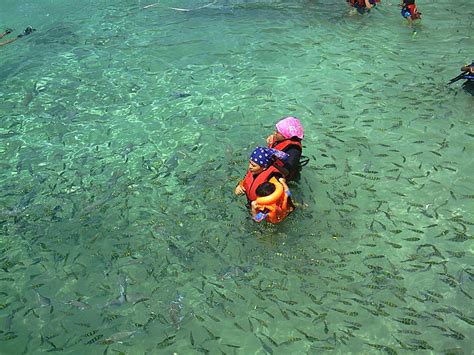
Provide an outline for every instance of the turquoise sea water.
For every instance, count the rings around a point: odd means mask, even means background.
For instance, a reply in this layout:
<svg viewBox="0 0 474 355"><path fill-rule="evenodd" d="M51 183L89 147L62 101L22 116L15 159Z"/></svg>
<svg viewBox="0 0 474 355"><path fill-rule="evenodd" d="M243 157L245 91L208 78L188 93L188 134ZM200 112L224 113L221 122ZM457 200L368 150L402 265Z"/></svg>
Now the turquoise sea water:
<svg viewBox="0 0 474 355"><path fill-rule="evenodd" d="M416 1L423 18L415 35L400 16L397 2L383 2L367 16L350 16L345 1L214 1L166 0L144 9L154 1L1 1L0 26L15 28L14 36L30 24L38 31L0 49L0 185L0 354L64 353L187 354L293 354L430 353L471 354L473 347L473 272L474 163L473 97L462 90L459 83L445 85L473 55L472 1ZM312 159L298 182L290 185L297 202L303 205L277 227L251 222L242 199L233 195L234 185L244 176L249 153L270 134L276 121L286 115L299 116L305 127L304 154Z"/></svg>

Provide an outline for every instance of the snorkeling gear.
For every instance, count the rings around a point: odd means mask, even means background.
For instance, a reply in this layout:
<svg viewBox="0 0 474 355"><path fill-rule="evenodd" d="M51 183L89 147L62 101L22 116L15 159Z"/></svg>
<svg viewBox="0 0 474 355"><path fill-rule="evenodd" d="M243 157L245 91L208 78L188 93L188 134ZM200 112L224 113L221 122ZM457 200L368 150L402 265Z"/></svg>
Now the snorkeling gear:
<svg viewBox="0 0 474 355"><path fill-rule="evenodd" d="M27 27L26 27L23 33L18 35L17 37L20 38L24 36L28 35L37 30L35 29L30 26L29 26Z"/></svg>
<svg viewBox="0 0 474 355"><path fill-rule="evenodd" d="M37 30L34 29L30 26L28 26L24 31L24 35L27 35Z"/></svg>

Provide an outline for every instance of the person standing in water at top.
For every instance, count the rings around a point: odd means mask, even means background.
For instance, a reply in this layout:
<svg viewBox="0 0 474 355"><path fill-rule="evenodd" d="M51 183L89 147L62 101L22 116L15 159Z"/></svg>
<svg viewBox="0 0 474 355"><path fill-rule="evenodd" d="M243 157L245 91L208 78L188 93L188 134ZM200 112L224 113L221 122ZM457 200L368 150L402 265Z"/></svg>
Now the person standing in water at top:
<svg viewBox="0 0 474 355"><path fill-rule="evenodd" d="M377 5L380 1L381 0L346 0L349 5L354 9L351 13L351 15L356 13L357 12L360 14L369 13L371 9Z"/></svg>
<svg viewBox="0 0 474 355"><path fill-rule="evenodd" d="M401 16L406 19L413 32L413 37L416 36L417 32L415 24L416 25L421 19L421 12L419 12L415 4L415 0L401 0L400 4L401 10Z"/></svg>
<svg viewBox="0 0 474 355"><path fill-rule="evenodd" d="M421 19L421 12L419 12L415 4L415 0L401 0L400 7L402 8L401 11L401 16L408 20L409 24L416 20Z"/></svg>
<svg viewBox="0 0 474 355"><path fill-rule="evenodd" d="M2 42L0 42L0 46L6 45L10 43L14 42L18 39L30 34L36 30L34 29L30 26L28 26L24 31L22 34L17 35L17 36L6 40ZM13 32L13 30L11 29L7 29L2 33L0 35L0 39L4 37Z"/></svg>
<svg viewBox="0 0 474 355"><path fill-rule="evenodd" d="M276 162L273 165L280 171L287 181L298 180L301 167L307 164L307 160L302 158L302 141L304 137L304 131L299 119L291 116L280 120L276 124L274 133L267 137L266 141L269 148L276 149L288 154L288 158L284 161L282 166L282 161Z"/></svg>

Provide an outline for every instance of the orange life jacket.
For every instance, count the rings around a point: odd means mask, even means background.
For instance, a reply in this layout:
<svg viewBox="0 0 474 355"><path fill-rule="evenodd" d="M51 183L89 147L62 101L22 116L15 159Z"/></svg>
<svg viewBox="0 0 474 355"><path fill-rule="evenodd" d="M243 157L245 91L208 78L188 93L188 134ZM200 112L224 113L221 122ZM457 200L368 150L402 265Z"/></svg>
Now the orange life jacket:
<svg viewBox="0 0 474 355"><path fill-rule="evenodd" d="M262 212L267 214L266 220L271 223L276 224L281 222L294 208L288 206L288 196L282 184L274 177L272 177L269 182L275 185L275 191L271 194L267 196L261 197L256 198L256 207L257 211Z"/></svg>

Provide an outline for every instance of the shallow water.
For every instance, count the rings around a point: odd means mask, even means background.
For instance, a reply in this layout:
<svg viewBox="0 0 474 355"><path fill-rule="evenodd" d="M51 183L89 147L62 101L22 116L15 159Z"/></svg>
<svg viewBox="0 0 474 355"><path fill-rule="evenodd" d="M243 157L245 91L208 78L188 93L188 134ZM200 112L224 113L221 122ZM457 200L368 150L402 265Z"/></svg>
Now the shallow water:
<svg viewBox="0 0 474 355"><path fill-rule="evenodd" d="M145 1L6 1L2 2L1 24L19 31L30 24L38 31L2 48L0 106L1 126L0 353L10 354L55 351L62 353L252 353L405 353L412 352L469 354L474 346L472 338L473 257L472 240L474 204L472 98L460 88L460 81L448 87L445 83L458 74L461 65L472 60L472 14L470 1L416 2L424 17L414 33L400 17L398 5L384 2L367 16L349 16L345 1L163 1L151 8ZM303 205L279 226L257 225L249 219L243 199L233 196L233 187L245 173L248 155L273 129L274 122L285 115L297 115L305 126L304 154L312 158L299 183L290 185L296 200Z"/></svg>

